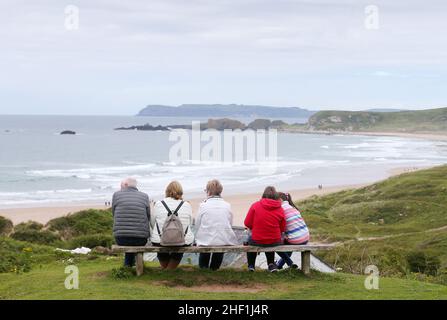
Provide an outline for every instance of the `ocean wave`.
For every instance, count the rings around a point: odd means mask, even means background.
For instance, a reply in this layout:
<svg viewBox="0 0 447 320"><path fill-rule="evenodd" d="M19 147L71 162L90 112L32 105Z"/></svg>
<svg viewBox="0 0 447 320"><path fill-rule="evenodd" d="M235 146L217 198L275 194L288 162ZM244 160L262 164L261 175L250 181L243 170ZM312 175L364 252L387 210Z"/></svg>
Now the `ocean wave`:
<svg viewBox="0 0 447 320"><path fill-rule="evenodd" d="M72 169L61 169L39 170L29 170L24 173L31 176L58 177L69 177L82 178L88 179L94 174L115 174L124 173L145 171L149 170L155 166L154 162L148 164L144 164L129 166L123 166L101 167L80 168Z"/></svg>

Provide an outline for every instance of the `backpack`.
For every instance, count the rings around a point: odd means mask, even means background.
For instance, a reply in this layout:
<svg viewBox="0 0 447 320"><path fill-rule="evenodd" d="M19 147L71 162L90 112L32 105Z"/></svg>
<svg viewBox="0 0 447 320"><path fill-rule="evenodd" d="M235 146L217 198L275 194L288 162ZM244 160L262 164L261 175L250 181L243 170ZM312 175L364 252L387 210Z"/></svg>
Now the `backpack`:
<svg viewBox="0 0 447 320"><path fill-rule="evenodd" d="M160 246L185 246L185 236L188 230L189 226L187 227L185 232L183 232L183 226L178 216L178 212L182 205L183 205L184 201L181 201L177 208L172 212L163 200L161 202L167 211L167 217L160 233L160 229L158 223L156 224L157 228L160 238Z"/></svg>

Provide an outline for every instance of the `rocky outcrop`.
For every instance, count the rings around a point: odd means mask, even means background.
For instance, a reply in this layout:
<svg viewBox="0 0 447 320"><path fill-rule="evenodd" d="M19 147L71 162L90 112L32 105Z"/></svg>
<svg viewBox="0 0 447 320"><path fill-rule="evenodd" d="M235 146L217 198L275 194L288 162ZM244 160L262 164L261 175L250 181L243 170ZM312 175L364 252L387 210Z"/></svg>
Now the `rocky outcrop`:
<svg viewBox="0 0 447 320"><path fill-rule="evenodd" d="M74 131L69 130L65 130L61 132L60 135L74 135L77 133Z"/></svg>
<svg viewBox="0 0 447 320"><path fill-rule="evenodd" d="M245 124L237 120L227 119L229 118L224 118L222 119L209 119L206 126L206 129L210 129L223 130L229 129L233 130L238 129L244 130L246 128Z"/></svg>
<svg viewBox="0 0 447 320"><path fill-rule="evenodd" d="M144 124L146 125L140 125L128 127L123 127L115 128L115 130L129 130L148 131L168 131L170 130L169 127L159 125L157 126L153 126L149 124Z"/></svg>
<svg viewBox="0 0 447 320"><path fill-rule="evenodd" d="M276 120L272 121L267 119L257 119L249 123L247 127L254 130L260 130L275 129L279 129L284 127L288 125L287 124L281 120Z"/></svg>
<svg viewBox="0 0 447 320"><path fill-rule="evenodd" d="M236 130L238 129L243 130L250 129L254 130L265 129L280 129L289 125L284 122L280 120L271 121L266 119L257 119L253 121L248 125L246 125L240 121L232 119L226 118L220 119L210 119L205 123L200 123L200 129L203 130L210 129L214 129L220 131L227 130ZM117 130L127 130L150 131L167 131L175 129L182 129L191 130L193 125L185 125L153 126L149 124L135 126L114 128Z"/></svg>

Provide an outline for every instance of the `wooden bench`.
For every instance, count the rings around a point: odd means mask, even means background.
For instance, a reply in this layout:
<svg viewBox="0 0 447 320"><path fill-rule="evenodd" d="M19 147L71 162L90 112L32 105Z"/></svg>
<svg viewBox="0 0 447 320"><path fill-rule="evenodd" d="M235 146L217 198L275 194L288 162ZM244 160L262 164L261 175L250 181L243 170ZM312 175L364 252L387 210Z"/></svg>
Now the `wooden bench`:
<svg viewBox="0 0 447 320"><path fill-rule="evenodd" d="M331 244L310 244L306 245L285 245L270 247L246 246L242 245L232 246L199 246L177 247L134 246L121 246L113 245L111 250L115 253L136 253L136 271L138 277L144 273L144 267L143 254L146 253L170 252L187 253L229 253L258 252L301 252L301 269L305 275L310 274L310 263L311 251L322 250L328 250L335 246Z"/></svg>

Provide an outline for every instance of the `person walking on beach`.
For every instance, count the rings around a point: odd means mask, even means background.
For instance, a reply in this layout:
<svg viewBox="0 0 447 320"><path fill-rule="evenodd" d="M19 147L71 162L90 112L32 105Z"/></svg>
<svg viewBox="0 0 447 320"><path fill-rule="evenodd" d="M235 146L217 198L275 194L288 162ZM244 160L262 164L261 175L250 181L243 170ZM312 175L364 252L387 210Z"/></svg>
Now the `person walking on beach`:
<svg viewBox="0 0 447 320"><path fill-rule="evenodd" d="M310 239L310 234L307 226L299 210L294 203L290 194L280 192L279 196L282 201L282 207L284 211L286 222L286 227L284 240L284 244L299 245L304 245L308 243ZM283 256L277 263L278 268L281 270L286 262L288 266L296 269L297 265L292 262L291 258L292 252L285 252L286 256Z"/></svg>
<svg viewBox="0 0 447 320"><path fill-rule="evenodd" d="M161 242L162 238L163 227L168 217L172 214L176 215L180 221L183 229L182 231L184 235L184 245L188 246L192 244L194 240L194 235L192 231L192 224L193 220L192 215L192 208L190 203L183 200L183 189L181 185L178 181L172 181L167 185L165 192L165 198L161 201L157 201L154 205L153 215L151 217L151 224L152 232L151 241L154 246L162 246ZM183 253L164 252L156 254L162 268L163 269L172 270L177 268L183 257Z"/></svg>
<svg viewBox="0 0 447 320"><path fill-rule="evenodd" d="M150 204L148 195L142 192L137 189L137 180L129 177L121 182L121 190L114 193L112 201L112 212L114 220L113 229L113 234L118 245L125 246L145 246L150 235L150 228L149 224L150 218ZM126 252L125 256L124 265L130 267L135 266L135 254Z"/></svg>
<svg viewBox="0 0 447 320"><path fill-rule="evenodd" d="M221 196L223 189L222 184L217 180L212 180L207 183L205 191L207 195L207 199L200 204L195 224L196 234L196 242L197 246L215 246L238 245L238 240L232 228L233 218L230 204L224 200ZM222 264L224 253L200 253L199 258L199 267L204 269L209 268L212 270L218 270Z"/></svg>
<svg viewBox="0 0 447 320"><path fill-rule="evenodd" d="M281 235L285 231L286 223L283 209L278 194L273 186L268 186L265 189L261 200L254 203L250 208L244 222L245 226L251 230L251 236L248 241L249 245L265 247L271 247L283 244L282 243ZM274 261L275 252L264 252L267 259L268 269L271 272L277 272L277 267ZM253 252L248 252L247 255L248 267L249 271L255 271L255 264L257 256L257 253ZM277 254L282 255L285 257L282 253Z"/></svg>

